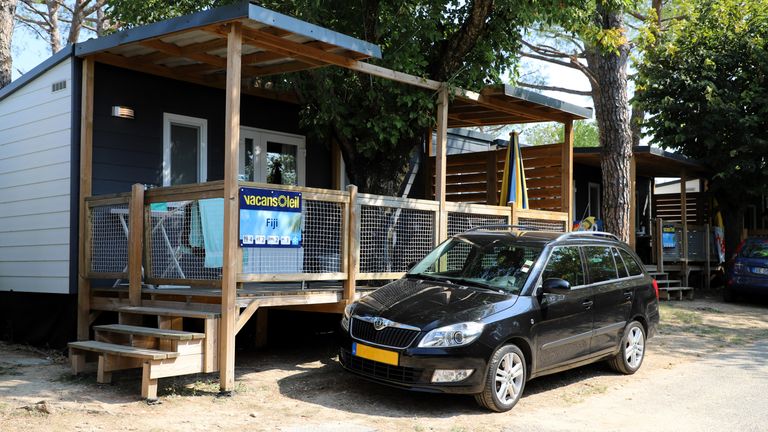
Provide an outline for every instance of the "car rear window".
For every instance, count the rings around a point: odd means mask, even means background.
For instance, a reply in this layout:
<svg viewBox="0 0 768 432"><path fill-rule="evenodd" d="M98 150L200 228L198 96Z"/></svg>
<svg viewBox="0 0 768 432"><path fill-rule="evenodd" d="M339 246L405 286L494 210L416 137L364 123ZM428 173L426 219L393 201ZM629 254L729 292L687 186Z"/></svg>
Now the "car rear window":
<svg viewBox="0 0 768 432"><path fill-rule="evenodd" d="M596 283L618 278L617 277L617 272L612 253L610 247L592 246L584 247L591 283Z"/></svg>
<svg viewBox="0 0 768 432"><path fill-rule="evenodd" d="M578 247L558 247L553 250L543 274L543 280L554 278L562 279L568 281L573 286L577 286L585 284L582 262Z"/></svg>
<svg viewBox="0 0 768 432"><path fill-rule="evenodd" d="M624 250L619 249L619 252L626 266L630 276L642 275L642 267L637 261L631 254Z"/></svg>

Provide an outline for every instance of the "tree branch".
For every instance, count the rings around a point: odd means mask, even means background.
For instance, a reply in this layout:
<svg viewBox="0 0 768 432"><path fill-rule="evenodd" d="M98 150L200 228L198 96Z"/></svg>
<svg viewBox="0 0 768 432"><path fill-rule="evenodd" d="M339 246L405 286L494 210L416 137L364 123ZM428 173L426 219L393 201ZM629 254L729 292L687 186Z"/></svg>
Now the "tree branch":
<svg viewBox="0 0 768 432"><path fill-rule="evenodd" d="M647 21L648 19L648 17L647 16L642 14L637 11L633 11L631 10L627 12L628 14L641 21Z"/></svg>
<svg viewBox="0 0 768 432"><path fill-rule="evenodd" d="M592 97L592 92L565 88L561 87L553 86L532 84L532 83L517 82L516 85L520 87L529 88L538 90L549 91L553 91L571 94Z"/></svg>
<svg viewBox="0 0 768 432"><path fill-rule="evenodd" d="M567 62L548 57L526 52L521 52L520 54L521 56L539 60L550 63L566 67L575 69L579 69L578 67L569 62Z"/></svg>

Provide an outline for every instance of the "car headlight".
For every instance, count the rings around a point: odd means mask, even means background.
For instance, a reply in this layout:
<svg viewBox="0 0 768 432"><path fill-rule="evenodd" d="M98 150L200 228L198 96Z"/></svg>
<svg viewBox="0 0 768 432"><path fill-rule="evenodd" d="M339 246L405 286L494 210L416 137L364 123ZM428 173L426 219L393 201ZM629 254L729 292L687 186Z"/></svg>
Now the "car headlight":
<svg viewBox="0 0 768 432"><path fill-rule="evenodd" d="M343 315L341 322L341 326L343 327L345 331L349 331L349 322L356 303L352 303L348 305L347 305L344 310Z"/></svg>
<svg viewBox="0 0 768 432"><path fill-rule="evenodd" d="M430 331L420 341L418 347L426 348L431 347L454 347L468 345L475 341L481 334L484 327L484 323L472 322L466 322L438 328Z"/></svg>

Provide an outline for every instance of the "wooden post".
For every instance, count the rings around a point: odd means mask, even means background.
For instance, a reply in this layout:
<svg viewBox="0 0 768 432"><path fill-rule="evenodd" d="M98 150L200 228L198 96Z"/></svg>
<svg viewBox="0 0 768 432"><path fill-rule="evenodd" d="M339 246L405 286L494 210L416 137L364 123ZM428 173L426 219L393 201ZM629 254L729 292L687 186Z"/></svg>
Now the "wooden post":
<svg viewBox="0 0 768 432"><path fill-rule="evenodd" d="M663 273L664 271L663 242L663 219L657 218L656 220L654 249L656 250L657 262L657 272Z"/></svg>
<svg viewBox="0 0 768 432"><path fill-rule="evenodd" d="M234 389L235 377L235 322L238 312L236 304L236 289L238 265L237 261L238 213L238 168L240 113L241 79L242 33L241 23L235 22L230 25L227 40L227 53L225 125L224 195L225 199L224 212L224 225L222 283L222 310L220 330L220 390L224 393L229 393Z"/></svg>
<svg viewBox="0 0 768 432"><path fill-rule="evenodd" d="M90 280L85 276L88 272L90 263L86 261L86 251L89 245L86 239L88 216L85 198L92 195L92 171L94 92L94 73L95 65L93 57L85 57L83 61L81 106L80 149L79 206L79 234L78 310L77 340L86 340L90 339L90 307L91 299Z"/></svg>
<svg viewBox="0 0 768 432"><path fill-rule="evenodd" d="M682 237L682 248L681 255L682 269L681 274L682 286L687 287L688 285L688 271L689 267L688 260L688 237L687 214L687 197L686 184L687 180L685 171L681 175L680 181L681 193L680 191L681 209Z"/></svg>
<svg viewBox="0 0 768 432"><path fill-rule="evenodd" d="M342 166L343 160L340 148L337 142L333 141L331 145L331 162L332 184L332 189L337 190L341 190L343 187L343 177Z"/></svg>
<svg viewBox="0 0 768 432"><path fill-rule="evenodd" d="M256 332L255 339L254 343L256 348L262 348L266 346L268 341L268 313L269 309L261 307L256 310Z"/></svg>
<svg viewBox="0 0 768 432"><path fill-rule="evenodd" d="M141 183L132 185L131 197L129 207L129 234L128 249L129 253L128 260L129 298L129 304L132 306L141 306L142 272L142 265L144 226L143 228L144 216L144 187Z"/></svg>
<svg viewBox="0 0 768 432"><path fill-rule="evenodd" d="M347 278L344 282L343 299L347 301L348 303L354 301L356 288L356 281L359 270L360 258L359 260L360 249L359 214L357 204L357 186L349 184L348 189L350 201L349 200L347 223L347 245L346 249L347 255Z"/></svg>
<svg viewBox="0 0 768 432"><path fill-rule="evenodd" d="M436 153L436 183L435 198L439 203L438 228L438 243L447 239L447 219L445 202L446 198L447 150L447 143L448 101L448 92L447 85L443 84L438 93L437 116Z"/></svg>
<svg viewBox="0 0 768 432"><path fill-rule="evenodd" d="M638 210L636 192L636 159L634 155L634 149L630 162L630 210L629 233L629 246L634 250L636 250L636 223L638 216Z"/></svg>
<svg viewBox="0 0 768 432"><path fill-rule="evenodd" d="M708 222L705 226L705 268L704 287L708 290L710 287L711 265L711 241L712 237L711 226Z"/></svg>
<svg viewBox="0 0 768 432"><path fill-rule="evenodd" d="M562 148L561 194L561 211L568 214L568 222L566 227L566 231L570 231L573 221L573 211L572 207L573 191L573 121L569 120L564 123L564 139Z"/></svg>

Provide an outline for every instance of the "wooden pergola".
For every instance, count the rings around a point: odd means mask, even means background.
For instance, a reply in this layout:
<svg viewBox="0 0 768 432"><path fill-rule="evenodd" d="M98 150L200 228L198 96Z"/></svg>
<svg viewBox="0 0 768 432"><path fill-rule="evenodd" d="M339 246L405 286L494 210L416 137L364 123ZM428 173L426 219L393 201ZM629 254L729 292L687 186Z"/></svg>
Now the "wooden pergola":
<svg viewBox="0 0 768 432"><path fill-rule="evenodd" d="M237 247L233 242L238 236L238 159L241 94L277 97L256 85L264 77L328 66L338 66L437 92L437 190L435 198L440 204L440 215L445 215L446 134L447 127L474 125L556 120L566 123L566 139L562 154L569 166L563 173L563 186L568 198L563 208L570 209L572 154L572 117L553 107L549 107L509 94L510 87L498 87L475 93L458 89L450 90L447 84L393 71L361 60L382 57L378 46L244 2L125 31L75 45L75 55L83 59L81 136L79 230L86 233L86 198L92 195L92 170L95 62L102 63L136 71L225 90L224 231L224 253L221 280L221 326L219 342L219 362L222 392L234 389L236 317ZM85 238L81 234L78 305L78 340L89 339L91 282L85 277ZM131 246L129 256L132 292L140 293L141 275L141 248ZM129 245L140 245L140 230L130 230ZM440 220L438 240L447 238L447 224Z"/></svg>

